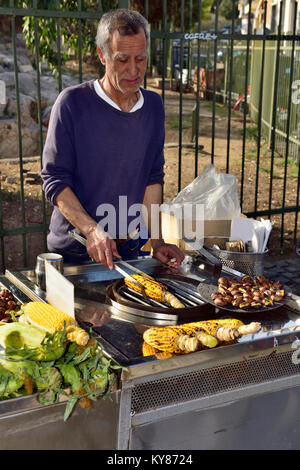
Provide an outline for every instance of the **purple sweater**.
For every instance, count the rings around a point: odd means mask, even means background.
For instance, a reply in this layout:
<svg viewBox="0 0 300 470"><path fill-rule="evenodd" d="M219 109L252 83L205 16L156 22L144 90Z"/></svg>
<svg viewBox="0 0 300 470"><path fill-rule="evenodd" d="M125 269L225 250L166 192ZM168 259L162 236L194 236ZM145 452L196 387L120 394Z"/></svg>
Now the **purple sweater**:
<svg viewBox="0 0 300 470"><path fill-rule="evenodd" d="M74 228L61 213L56 204L56 197L65 187L70 187L90 216L98 222L102 218L96 215L98 205L105 203L111 204L115 207L118 222L119 196L127 196L128 207L133 204L142 202L146 186L157 183L162 184L164 175L163 169L164 161L163 151L164 141L164 111L161 97L156 93L142 89L144 104L142 108L132 113L120 111L111 106L98 96L94 89L93 80L79 85L67 88L59 95L52 109L46 141L43 154L43 187L46 197L54 206L50 224L50 232L48 236L48 250L53 251L71 250L79 244L68 236L68 230Z"/></svg>

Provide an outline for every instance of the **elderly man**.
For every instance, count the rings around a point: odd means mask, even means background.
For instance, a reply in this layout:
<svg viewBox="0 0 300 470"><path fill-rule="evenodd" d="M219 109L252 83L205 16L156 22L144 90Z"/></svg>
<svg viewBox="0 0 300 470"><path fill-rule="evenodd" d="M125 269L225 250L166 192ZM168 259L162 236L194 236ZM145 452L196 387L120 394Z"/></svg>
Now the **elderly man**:
<svg viewBox="0 0 300 470"><path fill-rule="evenodd" d="M146 222L151 239L153 256L165 263L180 266L184 256L176 246L165 243L158 229L155 239L151 232L151 205L161 204L163 179L164 113L162 102L158 94L141 88L146 68L149 45L149 34L146 19L137 12L120 9L104 14L99 22L96 40L98 57L105 68L105 76L100 80L93 80L65 89L59 96L52 110L43 156L43 187L47 198L54 206L48 238L48 251L62 253L66 262L84 260L90 258L113 269L113 257L131 258L138 256L138 243L129 239L119 225L120 217L124 219L124 210L128 211L128 228L134 217L129 211L133 205L142 203L147 210ZM114 207L116 229L114 235L105 230L104 217L106 207ZM68 236L68 231L74 228L86 238L86 251ZM120 208L120 197L127 200L127 209Z"/></svg>

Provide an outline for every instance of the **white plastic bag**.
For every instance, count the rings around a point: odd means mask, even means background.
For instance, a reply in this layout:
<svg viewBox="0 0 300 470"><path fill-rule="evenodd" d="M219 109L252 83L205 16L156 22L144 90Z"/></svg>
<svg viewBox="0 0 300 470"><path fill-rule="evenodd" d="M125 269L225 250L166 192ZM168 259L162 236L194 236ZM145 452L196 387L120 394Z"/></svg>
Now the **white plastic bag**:
<svg viewBox="0 0 300 470"><path fill-rule="evenodd" d="M204 216L205 220L229 220L240 215L241 213L236 179L233 175L220 173L218 175L214 165L208 163L200 175L196 178L173 199L172 204L204 204Z"/></svg>

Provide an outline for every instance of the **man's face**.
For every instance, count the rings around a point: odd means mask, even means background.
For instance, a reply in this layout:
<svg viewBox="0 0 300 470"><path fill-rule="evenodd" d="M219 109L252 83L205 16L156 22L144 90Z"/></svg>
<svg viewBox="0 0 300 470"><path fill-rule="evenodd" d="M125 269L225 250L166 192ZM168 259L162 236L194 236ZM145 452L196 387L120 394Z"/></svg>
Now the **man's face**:
<svg viewBox="0 0 300 470"><path fill-rule="evenodd" d="M124 94L127 93L135 93L139 88L143 82L147 64L147 51L145 34L142 28L138 34L121 36L117 30L114 31L111 38L110 47L110 52L109 57L104 57L101 50L97 48L98 55L102 63L105 67L107 76L114 89Z"/></svg>

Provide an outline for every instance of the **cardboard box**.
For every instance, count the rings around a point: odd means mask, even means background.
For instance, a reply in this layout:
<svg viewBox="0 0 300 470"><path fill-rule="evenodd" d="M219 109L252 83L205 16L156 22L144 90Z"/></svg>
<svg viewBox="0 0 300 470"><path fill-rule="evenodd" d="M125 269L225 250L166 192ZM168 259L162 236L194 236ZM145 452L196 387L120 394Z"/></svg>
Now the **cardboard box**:
<svg viewBox="0 0 300 470"><path fill-rule="evenodd" d="M172 243L179 247L183 251L189 253L193 250L186 243L183 239L186 225L188 223L191 230L197 234L197 239L201 246L206 245L211 246L214 244L222 245L229 239L231 232L231 220L192 220L180 219L169 213L161 212L162 236L167 243ZM200 233L197 233L197 229L200 229Z"/></svg>

